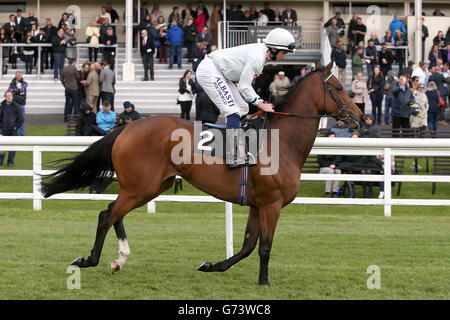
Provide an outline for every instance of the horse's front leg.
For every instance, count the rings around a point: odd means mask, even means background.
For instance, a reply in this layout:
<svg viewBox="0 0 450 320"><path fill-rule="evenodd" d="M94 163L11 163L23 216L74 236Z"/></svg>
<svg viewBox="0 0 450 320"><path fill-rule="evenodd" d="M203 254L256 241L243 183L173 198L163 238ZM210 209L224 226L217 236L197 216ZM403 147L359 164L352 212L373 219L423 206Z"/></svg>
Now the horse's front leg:
<svg viewBox="0 0 450 320"><path fill-rule="evenodd" d="M222 261L215 264L208 262L203 263L198 269L199 271L210 272L218 271L222 272L228 270L232 266L252 253L256 245L259 235L259 224L258 209L255 207L251 207L245 232L244 241L241 249L238 253L227 259Z"/></svg>
<svg viewBox="0 0 450 320"><path fill-rule="evenodd" d="M260 265L259 278L258 285L269 285L268 276L268 271L270 255L273 239L274 234L281 211L281 206L276 204L271 205L258 208L259 210L260 233L259 246Z"/></svg>

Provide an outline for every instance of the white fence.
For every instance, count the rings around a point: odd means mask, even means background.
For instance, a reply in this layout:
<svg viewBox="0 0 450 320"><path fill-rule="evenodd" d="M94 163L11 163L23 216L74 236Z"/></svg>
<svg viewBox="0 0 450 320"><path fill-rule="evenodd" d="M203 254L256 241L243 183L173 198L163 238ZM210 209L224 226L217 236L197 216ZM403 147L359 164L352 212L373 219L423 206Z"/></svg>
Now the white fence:
<svg viewBox="0 0 450 320"><path fill-rule="evenodd" d="M391 182L450 182L450 176L422 175L391 175L391 156L450 156L450 139L373 139L317 138L310 154L371 155L384 155L384 175L343 174L339 175L315 174L302 174L301 180L308 181L323 181L327 180L384 182L385 195L384 199L333 198L311 197L296 197L293 204L325 204L384 205L384 216L391 216L391 209L392 205L415 206L450 206L450 199L392 199ZM91 144L102 137L37 137L16 137L0 136L0 151L28 151L33 153L33 166L31 170L0 170L0 176L12 177L17 176L26 176L33 177L33 193L0 193L0 199L33 199L33 210L41 210L43 198L40 192L41 174L47 174L53 172L49 170L42 170L42 152L79 152L84 150ZM223 201L210 196L200 196L162 195L147 204L147 212L156 212L156 202L200 202L223 203ZM117 194L94 194L65 193L52 196L49 200L116 200ZM232 203L225 203L226 215L227 257L231 256L233 251L232 226Z"/></svg>

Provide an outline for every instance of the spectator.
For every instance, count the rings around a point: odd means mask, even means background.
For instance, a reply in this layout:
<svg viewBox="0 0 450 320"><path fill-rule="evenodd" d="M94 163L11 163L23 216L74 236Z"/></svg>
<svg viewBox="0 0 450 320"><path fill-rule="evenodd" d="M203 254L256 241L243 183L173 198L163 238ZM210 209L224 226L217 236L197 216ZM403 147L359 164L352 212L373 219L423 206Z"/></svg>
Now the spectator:
<svg viewBox="0 0 450 320"><path fill-rule="evenodd" d="M413 106L413 110L411 114L410 120L410 124L411 128L420 128L422 132L427 128L428 122L427 117L429 106L428 99L426 94L424 90L425 88L423 83L419 83L416 88L413 95L414 95L415 103Z"/></svg>
<svg viewBox="0 0 450 320"><path fill-rule="evenodd" d="M389 30L391 31L391 34L395 34L396 32L396 30L400 30L400 31L402 35L406 35L406 30L405 26L402 21L401 22L398 18L398 15L394 15L394 17L389 26Z"/></svg>
<svg viewBox="0 0 450 320"><path fill-rule="evenodd" d="M381 124L382 112L382 106L384 86L384 81L385 77L380 70L379 66L375 66L374 71L372 75L368 80L368 91L370 95L370 99L372 104L373 121L379 125Z"/></svg>
<svg viewBox="0 0 450 320"><path fill-rule="evenodd" d="M438 104L439 100L438 89L436 85L432 80L428 85L426 93L427 99L428 99L429 107L427 116L428 128L431 132L432 137L435 137L437 129L437 124L440 113L440 108Z"/></svg>
<svg viewBox="0 0 450 320"><path fill-rule="evenodd" d="M295 86L296 84L300 79L305 77L307 73L307 68L306 66L302 66L300 69L300 74L295 76L294 77L291 84L291 87ZM345 83L343 82L342 82L343 84ZM340 79L339 81L341 81Z"/></svg>
<svg viewBox="0 0 450 320"><path fill-rule="evenodd" d="M368 43L368 45L364 50L363 58L366 59L367 69L368 78L370 79L373 73L373 71L376 65L378 65L377 60L377 49L373 40L369 38Z"/></svg>
<svg viewBox="0 0 450 320"><path fill-rule="evenodd" d="M428 79L428 83L430 82L434 82L438 89L438 93L440 97L442 97L445 103L447 100L447 87L446 89L447 80L442 74L440 71L438 71L436 67L432 67L431 72L431 74ZM440 107L440 112L437 123L441 125L447 125L447 122L445 120L445 105L444 107Z"/></svg>
<svg viewBox="0 0 450 320"><path fill-rule="evenodd" d="M115 34L114 35L113 30L114 29L110 28L107 31L105 38L104 36L102 43L107 46L103 48L103 60L107 62L111 69L112 70L114 70L115 65L116 51L116 47L112 47L117 44L117 38ZM113 107L113 103L111 100L112 105Z"/></svg>
<svg viewBox="0 0 450 320"><path fill-rule="evenodd" d="M155 22L157 22L159 17L162 16L164 16L163 12L159 9L159 5L158 3L154 3L153 8L151 12L151 19L152 23Z"/></svg>
<svg viewBox="0 0 450 320"><path fill-rule="evenodd" d="M41 52L40 65L40 73L43 74L44 74L45 66L45 62L47 61L47 57L48 51L45 49L47 48L42 48ZM39 28L39 33L35 39L35 42L38 43L48 43L48 41L47 37L43 28Z"/></svg>
<svg viewBox="0 0 450 320"><path fill-rule="evenodd" d="M266 26L268 21L269 21L268 17L261 11L258 12L257 25L260 26Z"/></svg>
<svg viewBox="0 0 450 320"><path fill-rule="evenodd" d="M53 48L55 64L54 67L54 79L55 81L59 79L61 73L64 67L66 49L67 45L66 41L64 38L64 30L62 29L58 29L57 34L52 40L52 44Z"/></svg>
<svg viewBox="0 0 450 320"><path fill-rule="evenodd" d="M12 69L17 69L17 58L19 54L18 47L11 47L9 51L9 55L8 62L12 64L11 65ZM21 41L21 37L20 33L16 31L15 27L11 27L10 30L10 35L9 42L12 43L18 43Z"/></svg>
<svg viewBox="0 0 450 320"><path fill-rule="evenodd" d="M336 25L338 28L338 32L339 38L342 38L344 36L345 32L345 23L343 19L341 18L341 14L340 12L336 12L334 17L330 18L324 25L325 28L327 28L332 24L332 20L335 19L336 19Z"/></svg>
<svg viewBox="0 0 450 320"><path fill-rule="evenodd" d="M439 52L441 53L441 57L445 56L446 52L446 46L448 43L446 42L446 38L443 33L442 31L438 31L438 32L437 36L433 38L433 44L437 44L439 48Z"/></svg>
<svg viewBox="0 0 450 320"><path fill-rule="evenodd" d="M24 121L20 107L15 101L14 103L13 94L11 91L6 91L4 95L5 99L0 105L0 114L1 134L4 136L18 136L18 129L20 128ZM7 166L10 167L14 166L15 151L10 151L8 155ZM3 164L6 153L0 153L0 166L4 165Z"/></svg>
<svg viewBox="0 0 450 320"><path fill-rule="evenodd" d="M441 53L439 49L439 45L435 43L434 43L429 53L428 58L431 66L432 65L436 65L437 59L441 59L443 58Z"/></svg>
<svg viewBox="0 0 450 320"><path fill-rule="evenodd" d="M410 128L410 123L411 107L415 102L413 94L409 87L405 76L403 75L399 77L398 84L392 89L393 96L392 111L391 111L393 119L392 128L397 129L406 129ZM399 132L392 135L395 136L399 136Z"/></svg>
<svg viewBox="0 0 450 320"><path fill-rule="evenodd" d="M270 4L267 0L264 4L264 9L259 12L262 12L266 17L267 15L268 21L275 21L275 11L270 8Z"/></svg>
<svg viewBox="0 0 450 320"><path fill-rule="evenodd" d="M285 25L295 25L297 21L297 15L296 11L291 8L291 5L287 4L289 5L286 5L285 9L282 13L282 21L283 21Z"/></svg>
<svg viewBox="0 0 450 320"><path fill-rule="evenodd" d="M445 14L443 14L439 8L438 8L434 10L433 15L434 16L445 16Z"/></svg>
<svg viewBox="0 0 450 320"><path fill-rule="evenodd" d="M198 1L197 4L197 15L198 17L199 11L203 13L205 17L205 25L206 25L209 19L209 14L208 10L204 5L202 1Z"/></svg>
<svg viewBox="0 0 450 320"><path fill-rule="evenodd" d="M403 69L405 66L405 49L395 49L395 53L394 60L398 63L399 67L399 74L401 74ZM406 34L402 34L400 30L398 28L395 32L394 40L395 42L395 46L397 47L404 46L402 47L407 46L408 42L407 41Z"/></svg>
<svg viewBox="0 0 450 320"><path fill-rule="evenodd" d="M179 7L175 7L177 6L173 7L173 10L169 16L168 19L169 24L171 25L174 20L175 19L178 24L181 21L179 11Z"/></svg>
<svg viewBox="0 0 450 320"><path fill-rule="evenodd" d="M8 58L8 47L0 47L0 54L2 57L2 65L0 66L1 68L0 70L1 74L6 74L8 69L7 66L6 62ZM5 43L9 43L9 40L6 33L5 29L3 28L4 27L0 28L0 44Z"/></svg>
<svg viewBox="0 0 450 320"><path fill-rule="evenodd" d="M276 8L275 11L275 16L273 25L279 26L283 25L283 19L280 11L279 8ZM239 20L237 21L242 21L240 20Z"/></svg>
<svg viewBox="0 0 450 320"><path fill-rule="evenodd" d="M330 129L330 133L334 133L337 138L346 138L350 137L351 132L347 124L342 120L338 120L336 124Z"/></svg>
<svg viewBox="0 0 450 320"><path fill-rule="evenodd" d="M85 89L86 99L87 104L91 106L96 114L98 112L97 107L100 94L99 75L97 71L96 72L96 68L95 64L91 64L90 67L88 64L90 70L88 75L84 83L83 84Z"/></svg>
<svg viewBox="0 0 450 320"><path fill-rule="evenodd" d="M72 113L79 114L79 102L78 81L79 83L78 73L76 67L76 59L71 58L67 66L63 70L61 74L61 82L65 89L65 97L64 122L68 122L68 118Z"/></svg>
<svg viewBox="0 0 450 320"><path fill-rule="evenodd" d="M124 110L119 116L118 127L125 125L129 123L137 120L141 118L139 112L135 111L135 106L129 101L125 101L123 104Z"/></svg>
<svg viewBox="0 0 450 320"><path fill-rule="evenodd" d="M207 40L205 39L204 41L200 42L197 43L196 48L194 51L193 58L193 64L192 62L194 72L196 71L198 66L200 63L204 58L208 52L207 50L208 44Z"/></svg>
<svg viewBox="0 0 450 320"><path fill-rule="evenodd" d="M16 13L15 22L16 26L16 30L21 34L23 34L25 31L25 19L22 15L22 13L23 13L21 9L17 9Z"/></svg>
<svg viewBox="0 0 450 320"><path fill-rule="evenodd" d="M209 54L212 43L212 40L210 36L208 31L209 31L208 27L204 27L201 32L196 35L195 39L195 43L197 43L203 41L205 38L208 42L208 45L207 48Z"/></svg>
<svg viewBox="0 0 450 320"><path fill-rule="evenodd" d="M33 66L33 59L35 47L26 46L22 48L23 59L25 62L25 66L26 74L32 74ZM31 35L31 31L27 31L23 43L27 44L31 44L36 41L35 40Z"/></svg>
<svg viewBox="0 0 450 320"><path fill-rule="evenodd" d="M422 24L421 28L422 34L421 32L422 44L422 55L421 59L423 62L424 58L425 48L425 44L426 38L430 37L429 36L429 32L428 29L426 25L424 25L424 21L425 21L423 17L422 18Z"/></svg>
<svg viewBox="0 0 450 320"><path fill-rule="evenodd" d="M338 68L338 81L345 85L346 79L346 54L344 50L342 48L342 42L338 41L335 48L332 49L331 58L333 60L334 60Z"/></svg>
<svg viewBox="0 0 450 320"><path fill-rule="evenodd" d="M57 35L57 29L52 23L51 19L47 18L45 21L46 25L43 29L44 29L45 35L46 35L47 43L52 43L52 39ZM45 69L53 69L54 67L54 56L53 47L47 47L43 49L43 50L47 52L47 56L45 60ZM49 65L49 61L47 60L50 60L50 67Z"/></svg>
<svg viewBox="0 0 450 320"><path fill-rule="evenodd" d="M202 8L197 8L197 12L196 13L197 15L195 19L195 24L197 28L198 33L201 33L203 29L206 25L206 17Z"/></svg>
<svg viewBox="0 0 450 320"><path fill-rule="evenodd" d="M106 100L104 101L103 102L103 110L99 111L97 114L96 118L97 126L104 131L100 131L105 135L113 129L116 122L116 116L115 112L111 110L111 104Z"/></svg>
<svg viewBox="0 0 450 320"><path fill-rule="evenodd" d="M326 28L326 33L328 37L331 47L334 48L336 47L336 44L339 40L339 32L338 34L339 29L337 25L337 19L333 17L331 20L331 24Z"/></svg>
<svg viewBox="0 0 450 320"><path fill-rule="evenodd" d="M196 94L196 121L202 121L202 123L216 123L217 119L220 114L220 110L212 101L209 97L204 91L200 84L196 80L195 84Z"/></svg>
<svg viewBox="0 0 450 320"><path fill-rule="evenodd" d="M21 110L24 121L19 128L18 136L25 136L25 109L27 94L28 83L23 80L22 72L17 71L15 77L11 82L9 86L8 91L12 91L13 95L14 102L18 104Z"/></svg>
<svg viewBox="0 0 450 320"><path fill-rule="evenodd" d="M384 121L386 125L390 125L391 122L390 113L392 102L393 97L392 90L397 84L397 80L394 77L394 73L392 70L387 73L387 75L384 88L385 96L385 108Z"/></svg>
<svg viewBox="0 0 450 320"><path fill-rule="evenodd" d="M426 82L426 74L427 64L422 61L419 62L419 67L413 70L413 72L411 76L417 76L419 80L419 83L421 83L425 84Z"/></svg>
<svg viewBox="0 0 450 320"><path fill-rule="evenodd" d="M195 20L196 14L194 10L192 8L192 3L188 3L186 8L182 11L182 16L181 14L182 20L183 25L186 25L188 21L189 18L192 18L193 22Z"/></svg>
<svg viewBox="0 0 450 320"><path fill-rule="evenodd" d="M196 86L191 78L192 74L192 71L186 70L182 78L180 78L179 85L179 91L178 89L179 94L178 101L180 105L181 109L181 113L180 117L187 120L190 120L190 112L195 94Z"/></svg>
<svg viewBox="0 0 450 320"><path fill-rule="evenodd" d="M395 44L395 40L391 31L390 30L386 30L384 35L381 40L382 42L387 44L385 45L392 46Z"/></svg>
<svg viewBox="0 0 450 320"><path fill-rule="evenodd" d="M255 5L251 5L250 8L250 17L249 15L250 21L256 22L254 21L257 21L258 17L258 10L257 12L256 7Z"/></svg>
<svg viewBox="0 0 450 320"><path fill-rule="evenodd" d="M68 13L64 12L61 16L61 18L59 22L58 23L57 29L65 29L66 27L70 27L70 23L68 19Z"/></svg>
<svg viewBox="0 0 450 320"><path fill-rule="evenodd" d="M105 134L97 125L96 119L96 115L93 111L93 107L86 103L80 107L81 113L76 125L75 130L77 136L100 136Z"/></svg>
<svg viewBox="0 0 450 320"><path fill-rule="evenodd" d="M378 38L376 33L371 33L370 38L368 40L368 44L371 41L373 41L374 45L377 46L381 45L381 43Z"/></svg>
<svg viewBox="0 0 450 320"><path fill-rule="evenodd" d="M100 27L100 43L104 44L104 39L107 33L108 28L109 29L112 29L112 27L108 18L106 18L103 23ZM115 34L114 31L113 29L113 34Z"/></svg>
<svg viewBox="0 0 450 320"><path fill-rule="evenodd" d="M16 27L15 16L14 14L10 14L9 17L9 21L3 25L3 30L4 28L6 35L5 33L6 38L10 38L10 31L11 27Z"/></svg>
<svg viewBox="0 0 450 320"><path fill-rule="evenodd" d="M139 22L142 22L142 19L143 21L149 12L148 7L148 6L147 2L143 2L141 7L140 10L140 17L141 21Z"/></svg>
<svg viewBox="0 0 450 320"><path fill-rule="evenodd" d="M111 2L108 2L106 6L106 12L110 14L110 19L112 24L120 23L120 18L116 10L112 8L112 6ZM116 28L114 27L113 27L114 29Z"/></svg>
<svg viewBox="0 0 450 320"><path fill-rule="evenodd" d="M24 19L24 23L25 31L31 31L33 24L35 27L37 31L39 24L37 17L34 17L34 12L33 10L29 10L28 17Z"/></svg>
<svg viewBox="0 0 450 320"><path fill-rule="evenodd" d="M362 20L359 16L357 19L357 23L356 27L354 31L355 35L355 43L358 44L362 41L364 44L365 42L365 37L367 30L366 26L362 23Z"/></svg>
<svg viewBox="0 0 450 320"><path fill-rule="evenodd" d="M167 33L167 25L164 20L164 19L161 15L158 19L158 20L156 28L160 37L160 49L158 50L159 58L159 63L162 64L162 63L167 64L167 47L168 45L166 37Z"/></svg>
<svg viewBox="0 0 450 320"><path fill-rule="evenodd" d="M215 4L214 7L213 11L211 15L211 20L210 27L212 42L213 46L218 44L218 23L223 20L222 19L220 12L221 8L220 4ZM194 44L194 49L195 47L195 42Z"/></svg>
<svg viewBox="0 0 450 320"><path fill-rule="evenodd" d="M414 62L410 60L409 62L408 60L408 65L407 67L403 69L401 73L399 71L399 76L402 75L410 74L409 75L411 76L413 72L413 68Z"/></svg>
<svg viewBox="0 0 450 320"><path fill-rule="evenodd" d="M352 81L351 88L352 90L355 95L353 99L353 100L364 115L365 112L365 103L368 102L368 92L366 84L363 80L363 74L362 72L358 72L356 76L356 79Z"/></svg>
<svg viewBox="0 0 450 320"><path fill-rule="evenodd" d="M90 47L88 48L89 56L89 61L93 62L97 61L98 54L98 50L99 50L98 46L100 43L100 31L95 21L92 21L90 25L86 29L85 35L87 36L86 41L89 44L94 46L95 47Z"/></svg>
<svg viewBox="0 0 450 320"><path fill-rule="evenodd" d="M284 72L279 70L278 74L278 78L275 79L272 86L271 87L271 93L273 97L277 100L286 95L288 92L290 85L290 81L288 77L286 77Z"/></svg>
<svg viewBox="0 0 450 320"><path fill-rule="evenodd" d="M342 160L342 156L338 155L318 155L317 160L320 168L319 171L320 174L342 174L341 170L336 167ZM328 179L325 183L325 197L329 198L331 197L338 198L339 180L332 181ZM333 131L327 134L329 138L336 138L336 135Z"/></svg>
<svg viewBox="0 0 450 320"><path fill-rule="evenodd" d="M382 74L385 74L392 69L392 62L393 64L394 57L391 50L387 49L387 43L383 42L381 49L379 53L378 60Z"/></svg>
<svg viewBox="0 0 450 320"><path fill-rule="evenodd" d="M96 22L99 24L103 24L107 18L110 22L112 21L110 13L108 13L105 6L102 6L101 11L97 16L96 18Z"/></svg>
<svg viewBox="0 0 450 320"><path fill-rule="evenodd" d="M108 103L111 108L114 112L114 104L115 84L116 80L115 77L115 73L111 69L107 61L102 61L101 65L102 69L99 76L100 86L100 94L103 106L106 100Z"/></svg>
<svg viewBox="0 0 450 320"><path fill-rule="evenodd" d="M85 84L90 71L90 65L94 65L90 62L84 62L82 66L80 71L78 71L78 79L79 81L78 86L80 106L84 103L86 102L86 93L84 85Z"/></svg>
<svg viewBox="0 0 450 320"><path fill-rule="evenodd" d="M363 53L363 48L358 48L355 52L352 57L352 71L353 79L359 73L363 73L363 65L366 64L365 60L364 60L361 58Z"/></svg>
<svg viewBox="0 0 450 320"><path fill-rule="evenodd" d="M356 46L356 36L355 31L357 27L357 23L358 15L355 13L354 13L349 23L348 38L349 44L347 48L347 50L349 54L353 54L353 50Z"/></svg>
<svg viewBox="0 0 450 320"><path fill-rule="evenodd" d="M179 69L183 68L182 67L182 46L184 34L183 30L178 26L176 22L172 22L172 26L167 32L166 37L170 44L169 49L169 69L173 68L174 59L175 53L177 56L177 64Z"/></svg>
<svg viewBox="0 0 450 320"><path fill-rule="evenodd" d="M150 77L151 81L154 81L154 54L155 50L153 38L148 34L146 29L142 29L141 32L142 43L140 47L140 51L143 64L144 68L144 81L148 81L148 75L150 71Z"/></svg>
<svg viewBox="0 0 450 320"><path fill-rule="evenodd" d="M188 63L192 63L193 52L195 48L197 30L192 17L187 18L187 23L183 29L184 33L184 43L187 49L187 53ZM214 18L214 14L213 12L213 16Z"/></svg>
<svg viewBox="0 0 450 320"><path fill-rule="evenodd" d="M75 30L68 27L67 26L64 30L64 40L65 38L67 44L66 51L66 59L76 58L77 56L77 51L75 45L76 45Z"/></svg>
<svg viewBox="0 0 450 320"><path fill-rule="evenodd" d="M364 122L362 128L360 129L360 133L361 137L366 138L380 138L381 136L381 132L379 126L375 124L375 122L374 118L372 114L367 114L363 115Z"/></svg>

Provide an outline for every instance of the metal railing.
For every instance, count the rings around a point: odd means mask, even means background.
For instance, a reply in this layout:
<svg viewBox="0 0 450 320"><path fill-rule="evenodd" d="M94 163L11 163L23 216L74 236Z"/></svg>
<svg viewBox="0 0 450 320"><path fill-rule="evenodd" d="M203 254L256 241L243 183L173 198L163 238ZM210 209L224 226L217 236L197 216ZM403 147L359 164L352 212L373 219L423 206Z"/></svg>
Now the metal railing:
<svg viewBox="0 0 450 320"><path fill-rule="evenodd" d="M2 53L4 47L14 47L21 48L28 47L37 48L38 52L38 55L36 63L37 71L37 79L39 80L41 77L41 66L42 52L43 48L48 48L53 46L49 43L35 43L31 44L19 43L0 43L0 53ZM77 63L80 64L82 63L79 58L80 56L80 49L97 48L115 48L114 61L115 59L115 66L114 70L117 80L118 78L118 50L119 46L118 44L112 45L107 45L101 44L95 45L81 42L74 45L67 45L67 48L76 49L76 55ZM0 66L4 65L3 64L3 56L4 55L0 54ZM0 80L2 80L4 75L0 71Z"/></svg>

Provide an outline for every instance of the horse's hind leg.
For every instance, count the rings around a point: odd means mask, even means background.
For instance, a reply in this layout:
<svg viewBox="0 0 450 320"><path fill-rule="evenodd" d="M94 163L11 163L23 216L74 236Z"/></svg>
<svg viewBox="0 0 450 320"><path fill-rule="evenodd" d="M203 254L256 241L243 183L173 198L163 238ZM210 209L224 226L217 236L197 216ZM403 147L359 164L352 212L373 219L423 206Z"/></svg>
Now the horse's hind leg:
<svg viewBox="0 0 450 320"><path fill-rule="evenodd" d="M219 262L215 264L208 262L203 263L198 269L200 271L209 272L220 271L222 272L228 270L232 266L241 260L245 258L251 254L256 246L257 241L260 233L258 211L257 207L251 207L245 232L244 240L243 245L241 249L238 253L227 259L223 261Z"/></svg>
<svg viewBox="0 0 450 320"><path fill-rule="evenodd" d="M84 268L98 265L99 261L105 238L111 226L124 217L129 212L137 206L138 201L133 197L125 195L121 192L116 200L108 205L108 210L102 211L99 215L96 237L90 256L86 259L82 257L78 258L71 264Z"/></svg>
<svg viewBox="0 0 450 320"><path fill-rule="evenodd" d="M120 218L114 223L114 227L118 241L119 251L119 255L118 259L113 261L111 264L111 270L113 274L117 274L123 267L127 259L130 254L130 251L127 239L123 222L123 218ZM175 177L171 177L163 181L156 195L158 195L163 192L172 186L175 180ZM152 199L156 197L154 193L136 206L140 206L145 204Z"/></svg>
<svg viewBox="0 0 450 320"><path fill-rule="evenodd" d="M130 251L127 239L123 222L123 218L119 218L114 224L114 227L118 241L119 251L119 255L118 259L113 261L111 264L111 270L113 274L117 274L124 265L127 259L130 254Z"/></svg>

